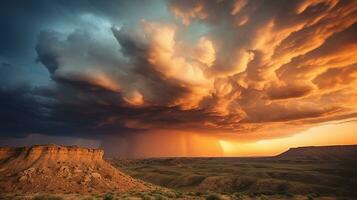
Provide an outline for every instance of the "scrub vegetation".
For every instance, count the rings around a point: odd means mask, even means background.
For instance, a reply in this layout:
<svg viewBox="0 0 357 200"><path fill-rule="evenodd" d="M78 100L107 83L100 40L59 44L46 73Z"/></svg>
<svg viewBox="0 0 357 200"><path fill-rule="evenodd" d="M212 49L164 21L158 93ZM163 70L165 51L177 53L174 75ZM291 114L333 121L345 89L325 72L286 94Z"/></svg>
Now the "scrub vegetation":
<svg viewBox="0 0 357 200"><path fill-rule="evenodd" d="M279 159L273 158L172 158L129 160L111 160L117 167L134 177L154 184L184 192L194 192L198 193L213 192L232 196L257 196L266 195L264 196L278 195L289 197L300 195L316 199L317 197L330 196L343 197L348 196L357 198L357 191L353 188L357 188L357 161L329 160L300 160ZM210 199L215 197L210 196Z"/></svg>

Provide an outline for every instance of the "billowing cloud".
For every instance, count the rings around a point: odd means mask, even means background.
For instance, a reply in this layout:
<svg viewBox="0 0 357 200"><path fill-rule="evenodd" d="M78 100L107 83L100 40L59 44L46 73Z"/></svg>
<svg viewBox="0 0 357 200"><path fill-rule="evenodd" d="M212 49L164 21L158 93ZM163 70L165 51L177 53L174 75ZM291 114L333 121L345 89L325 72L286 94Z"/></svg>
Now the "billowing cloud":
<svg viewBox="0 0 357 200"><path fill-rule="evenodd" d="M17 130L17 136L30 133L74 135L82 137L95 138L117 135L129 138L134 134L149 132L156 137L155 132L184 136L176 130L209 135L220 138L238 138L242 140L255 140L289 135L319 123L356 117L357 109L357 41L355 35L357 27L357 2L352 0L282 1L241 0L231 1L171 1L165 4L169 12L165 20L143 15L139 20L132 20L128 23L117 23L114 13L82 11L74 18L82 23L73 24L74 29L66 31L52 27L38 33L35 48L37 59L49 72L49 84L21 89L9 85L1 88L1 99L7 104L1 107L1 116L6 123L0 127L3 133ZM7 73L10 64L4 61L0 70ZM22 127L18 127L19 120L27 120ZM138 138L147 138L139 134Z"/></svg>

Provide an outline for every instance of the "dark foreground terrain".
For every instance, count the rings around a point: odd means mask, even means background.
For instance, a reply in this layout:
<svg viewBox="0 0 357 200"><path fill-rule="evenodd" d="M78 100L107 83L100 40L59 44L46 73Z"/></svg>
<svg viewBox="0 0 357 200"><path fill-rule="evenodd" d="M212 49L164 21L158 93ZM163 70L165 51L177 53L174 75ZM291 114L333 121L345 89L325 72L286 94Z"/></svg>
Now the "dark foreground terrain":
<svg viewBox="0 0 357 200"><path fill-rule="evenodd" d="M239 199L264 200L271 199L310 200L357 199L357 145L320 147L309 147L293 148L275 157L253 158L159 158L130 160L126 159L102 159L103 151L76 147L67 147L55 145L38 146L15 148L0 148L0 199L57 200L112 200L116 199L139 200L159 200L176 199L187 200L191 199L200 200L230 200Z"/></svg>
<svg viewBox="0 0 357 200"><path fill-rule="evenodd" d="M191 192L199 195L209 192L221 194L234 198L252 198L273 199L280 198L285 199L289 198L296 199L357 199L357 146L345 146L317 147L294 148L275 157L257 158L172 158L129 160L112 160L113 163L128 174L136 178L165 187L171 188L183 192Z"/></svg>

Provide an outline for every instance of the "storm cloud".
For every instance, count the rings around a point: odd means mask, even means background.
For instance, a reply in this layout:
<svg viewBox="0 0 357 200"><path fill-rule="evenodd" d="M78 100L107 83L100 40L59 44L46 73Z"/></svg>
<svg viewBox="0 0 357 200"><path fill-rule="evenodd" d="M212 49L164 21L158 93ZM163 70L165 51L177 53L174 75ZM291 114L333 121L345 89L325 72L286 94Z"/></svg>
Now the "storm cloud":
<svg viewBox="0 0 357 200"><path fill-rule="evenodd" d="M27 7L22 3L4 3L13 10L23 11L21 15L30 17L23 22L15 17L4 19L12 13L3 13L0 22L9 28L1 36L0 73L2 86L0 91L1 107L1 119L0 132L3 137L22 137L34 133L101 139L108 136L120 136L157 131L173 134L176 130L253 140L285 136L323 122L357 117L357 37L357 2L352 0L282 1L241 0L231 1L173 1L103 2L79 1L68 4L62 1L44 2ZM28 48L34 55L31 66L47 69L43 76L47 81L43 84L32 84L31 72L18 70L12 55L20 48ZM21 26L25 23L37 25L32 28ZM16 56L15 60L25 56L21 53ZM15 41L18 37L29 42Z"/></svg>

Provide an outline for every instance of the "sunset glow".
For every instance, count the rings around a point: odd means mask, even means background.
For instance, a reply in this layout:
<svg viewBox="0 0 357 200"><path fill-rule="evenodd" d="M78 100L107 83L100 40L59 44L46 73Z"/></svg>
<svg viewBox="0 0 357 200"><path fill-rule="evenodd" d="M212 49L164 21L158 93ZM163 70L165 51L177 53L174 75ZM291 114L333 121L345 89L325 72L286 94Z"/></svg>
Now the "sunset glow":
<svg viewBox="0 0 357 200"><path fill-rule="evenodd" d="M225 156L274 156L279 154L289 149L290 148L304 146L317 146L338 145L347 144L345 145L353 144L357 144L357 136L356 132L357 128L357 122L348 122L346 123L329 124L321 125L317 126L285 138L270 139L244 143L237 141L227 141L223 140L219 141L222 147Z"/></svg>

